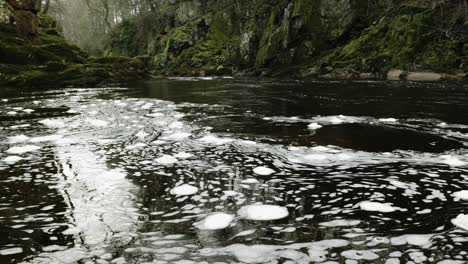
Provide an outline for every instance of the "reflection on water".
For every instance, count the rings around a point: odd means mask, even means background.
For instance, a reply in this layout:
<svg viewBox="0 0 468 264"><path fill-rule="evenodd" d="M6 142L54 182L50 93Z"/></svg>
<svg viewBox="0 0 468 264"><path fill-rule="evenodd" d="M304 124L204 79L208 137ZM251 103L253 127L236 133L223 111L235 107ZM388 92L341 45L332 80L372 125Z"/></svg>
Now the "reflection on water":
<svg viewBox="0 0 468 264"><path fill-rule="evenodd" d="M264 81L179 79L140 84L130 89L73 89L43 92L5 93L0 104L1 149L0 166L0 263L322 263L465 263L468 259L468 191L468 94L463 84L362 83L318 82L312 83Z"/></svg>

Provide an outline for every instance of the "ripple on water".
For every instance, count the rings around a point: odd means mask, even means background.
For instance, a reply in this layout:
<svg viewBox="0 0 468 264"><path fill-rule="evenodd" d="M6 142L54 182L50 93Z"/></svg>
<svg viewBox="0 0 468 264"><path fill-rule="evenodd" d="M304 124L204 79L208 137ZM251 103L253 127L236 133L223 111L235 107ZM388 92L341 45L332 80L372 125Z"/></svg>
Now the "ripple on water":
<svg viewBox="0 0 468 264"><path fill-rule="evenodd" d="M338 115L265 117L263 107L247 109L251 104L237 105L222 87L201 94L220 94L217 104L178 103L148 98L133 98L135 91L85 89L41 95L37 103L25 101L22 109L2 108L1 112L14 111L18 114L1 120L5 141L1 155L0 224L5 227L0 233L0 261L27 256L30 263L73 262L91 260L100 263L199 263L203 262L250 263L370 262L442 262L467 261L466 202L464 190L468 182L466 139L463 125L431 119L410 120L385 112L380 118ZM26 115L37 115L37 120L26 122L20 118ZM24 151L26 146L38 146L36 150ZM16 146L19 151L6 152Z"/></svg>

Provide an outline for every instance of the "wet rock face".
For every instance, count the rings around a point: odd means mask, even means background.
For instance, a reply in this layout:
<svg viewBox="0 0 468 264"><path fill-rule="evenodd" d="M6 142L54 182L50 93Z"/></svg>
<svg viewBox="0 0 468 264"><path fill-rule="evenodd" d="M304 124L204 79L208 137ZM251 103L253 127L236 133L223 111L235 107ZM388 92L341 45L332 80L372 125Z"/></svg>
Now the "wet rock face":
<svg viewBox="0 0 468 264"><path fill-rule="evenodd" d="M25 10L15 10L13 18L16 26L17 32L22 36L26 38L32 39L33 38L38 34L38 30L39 20L38 18L33 12Z"/></svg>

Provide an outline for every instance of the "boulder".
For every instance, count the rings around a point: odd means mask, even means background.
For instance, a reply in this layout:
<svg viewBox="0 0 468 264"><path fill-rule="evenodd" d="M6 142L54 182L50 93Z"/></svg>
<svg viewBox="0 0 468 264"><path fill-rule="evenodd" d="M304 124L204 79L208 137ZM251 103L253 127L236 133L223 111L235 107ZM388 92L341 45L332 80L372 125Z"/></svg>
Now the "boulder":
<svg viewBox="0 0 468 264"><path fill-rule="evenodd" d="M397 69L391 69L387 74L387 79L390 80L401 80L404 74L404 71Z"/></svg>
<svg viewBox="0 0 468 264"><path fill-rule="evenodd" d="M438 73L426 72L409 72L406 78L407 80L412 81L439 81L442 79L443 75Z"/></svg>

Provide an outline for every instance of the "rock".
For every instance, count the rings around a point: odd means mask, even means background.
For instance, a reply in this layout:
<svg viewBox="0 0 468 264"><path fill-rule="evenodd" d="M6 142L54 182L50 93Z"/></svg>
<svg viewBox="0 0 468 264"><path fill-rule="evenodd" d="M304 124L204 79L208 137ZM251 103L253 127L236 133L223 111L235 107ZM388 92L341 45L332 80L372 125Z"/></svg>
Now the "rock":
<svg viewBox="0 0 468 264"><path fill-rule="evenodd" d="M11 6L6 2L4 1L0 1L0 25L5 25L10 24L12 16L13 16L13 10Z"/></svg>
<svg viewBox="0 0 468 264"><path fill-rule="evenodd" d="M38 11L37 9L37 5L36 5L38 0L5 0L16 10L32 11L35 15Z"/></svg>
<svg viewBox="0 0 468 264"><path fill-rule="evenodd" d="M38 33L39 21L37 16L32 12L28 10L15 10L14 13L13 17L16 27L18 33L25 38L32 39L36 37Z"/></svg>
<svg viewBox="0 0 468 264"><path fill-rule="evenodd" d="M406 77L407 80L412 81L439 81L442 79L443 75L438 73L426 72L409 72Z"/></svg>
<svg viewBox="0 0 468 264"><path fill-rule="evenodd" d="M404 71L396 69L391 69L387 74L387 80L401 80L402 76L403 78Z"/></svg>

